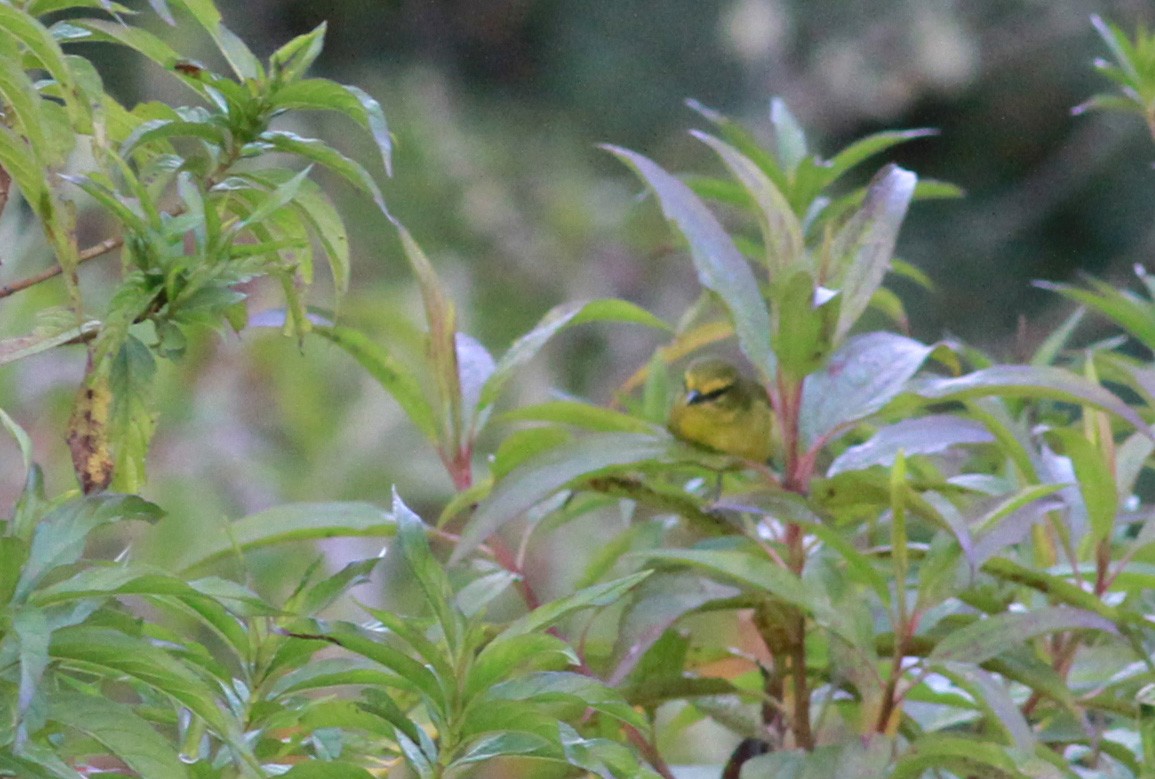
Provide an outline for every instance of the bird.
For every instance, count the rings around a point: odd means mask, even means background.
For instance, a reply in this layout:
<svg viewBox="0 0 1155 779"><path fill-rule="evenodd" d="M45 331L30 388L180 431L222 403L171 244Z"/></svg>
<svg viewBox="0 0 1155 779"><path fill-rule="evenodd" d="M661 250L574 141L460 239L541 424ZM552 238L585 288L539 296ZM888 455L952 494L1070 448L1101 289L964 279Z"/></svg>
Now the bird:
<svg viewBox="0 0 1155 779"><path fill-rule="evenodd" d="M721 358L707 357L692 361L684 371L682 392L676 399L669 414L667 428L677 439L714 451L761 463L769 461L772 453L773 411L765 389L756 381L746 376L732 363Z"/></svg>

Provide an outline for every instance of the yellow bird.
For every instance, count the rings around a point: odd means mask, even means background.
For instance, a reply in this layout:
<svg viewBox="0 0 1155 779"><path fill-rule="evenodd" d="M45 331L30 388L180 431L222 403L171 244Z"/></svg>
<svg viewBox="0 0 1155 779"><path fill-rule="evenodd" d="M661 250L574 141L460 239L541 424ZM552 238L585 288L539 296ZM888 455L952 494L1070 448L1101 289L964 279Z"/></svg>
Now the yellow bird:
<svg viewBox="0 0 1155 779"><path fill-rule="evenodd" d="M760 384L744 375L730 362L716 358L702 358L691 363L684 373L684 390L675 402L669 416L668 427L672 434L681 440L719 452L763 463L769 461L772 451L773 412L766 393Z"/></svg>

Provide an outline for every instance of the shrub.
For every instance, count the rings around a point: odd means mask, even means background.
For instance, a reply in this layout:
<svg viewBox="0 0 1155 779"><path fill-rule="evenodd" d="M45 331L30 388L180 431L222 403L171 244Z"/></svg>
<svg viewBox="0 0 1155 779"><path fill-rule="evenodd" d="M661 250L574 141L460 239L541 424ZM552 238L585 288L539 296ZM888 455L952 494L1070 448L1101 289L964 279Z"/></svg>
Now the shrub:
<svg viewBox="0 0 1155 779"><path fill-rule="evenodd" d="M307 309L318 248L340 295L349 284L347 237L340 216L310 177L315 165L339 174L386 212L378 187L364 167L323 142L274 128L284 111L346 112L373 136L387 170L391 146L381 107L361 90L305 75L322 46L323 26L259 62L206 1L172 4L211 38L232 75L182 57L111 4L38 2L0 8L0 204L26 203L55 260L51 269L0 290L4 298L60 274L66 293L30 335L0 342L4 364L66 345L85 349L85 376L66 426L80 491L48 497L29 437L0 411L22 454L26 485L0 537L0 775L68 778L100 771L146 777L462 776L488 770L611 776L691 776L666 756L688 727L708 719L733 732L722 777L1141 776L1155 757L1151 732L1150 513L1138 485L1155 446L1149 422L1155 395L1149 364L1102 344L1066 352L1078 313L1024 364L1001 364L955 340L924 344L906 335L902 302L882 285L890 271L921 277L892 254L910 202L958 192L887 164L861 189L842 187L844 174L923 131L877 133L823 160L781 101L772 104L770 149L733 121L695 103L712 132L693 133L720 158L729 177L676 177L635 151L606 147L640 177L686 247L704 291L675 328L625 300L578 301L556 307L497 359L459 328L453 303L414 237L396 225L424 302L425 328L413 354ZM149 394L157 359L180 360L196 330L247 327L243 283L261 276L280 282L286 307L270 320L304 343L317 335L340 346L390 393L437 452L457 492L434 523L423 522L397 495L388 510L365 503L287 504L235 521L224 538L203 538L172 567L85 556L87 542L109 526L158 520L163 509L139 497L153 426ZM596 320L649 326L669 339L621 388L611 408L571 397L494 414L504 389L557 332ZM676 440L663 426L677 388L670 369L709 347L739 354L773 411L771 460L753 463ZM325 576L314 563L280 603L219 574L219 563L268 546L336 535L387 537L417 593L405 613L363 605L363 623L328 616L379 563L373 556ZM76 41L119 43L163 67L202 100L197 106L118 105L89 61L63 51ZM571 523L612 531L581 565L574 592L547 600L525 553ZM1099 68L1124 89L1088 105L1152 114L1151 41L1095 21L1117 62ZM1093 281L1052 288L1113 320L1145 348L1154 349L1152 300ZM78 265L120 250L118 287L102 305L77 279ZM91 202L116 228L88 249L77 245L77 208ZM480 436L497 420L515 426L484 460ZM115 18L95 13L46 24L47 13L98 7ZM879 314L901 332L868 329Z"/></svg>

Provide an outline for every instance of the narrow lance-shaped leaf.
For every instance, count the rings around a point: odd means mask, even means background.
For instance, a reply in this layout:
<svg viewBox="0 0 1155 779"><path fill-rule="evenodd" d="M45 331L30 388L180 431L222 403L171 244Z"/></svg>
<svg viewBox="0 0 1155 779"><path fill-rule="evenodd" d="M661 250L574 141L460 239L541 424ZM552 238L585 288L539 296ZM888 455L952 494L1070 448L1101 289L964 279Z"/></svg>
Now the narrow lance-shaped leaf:
<svg viewBox="0 0 1155 779"><path fill-rule="evenodd" d="M327 28L327 22L323 22L307 33L297 36L279 48L269 59L274 72L273 76L288 84L296 83L312 65L323 49L324 39Z"/></svg>
<svg viewBox="0 0 1155 779"><path fill-rule="evenodd" d="M101 323L96 320L89 320L78 326L74 325L59 331L55 329L40 329L32 335L0 340L0 365L34 355L64 344L82 340L101 330Z"/></svg>
<svg viewBox="0 0 1155 779"><path fill-rule="evenodd" d="M437 386L439 406L436 410L440 418L440 441L444 454L454 456L465 442L465 431L463 427L463 411L462 392L457 353L456 311L430 261L408 231L398 223L397 228L401 238L404 252L417 279L423 301L428 332L428 361Z"/></svg>
<svg viewBox="0 0 1155 779"><path fill-rule="evenodd" d="M983 618L965 627L955 630L938 643L928 658L932 662L962 662L979 664L1014 648L1022 647L1023 642L1040 635L1071 630L1094 630L1117 634L1117 628L1113 622L1097 614L1065 606L1038 608L1026 613L1006 612Z"/></svg>
<svg viewBox="0 0 1155 779"><path fill-rule="evenodd" d="M229 555L285 542L343 536L375 536L390 537L396 534L396 525L390 513L369 503L350 502L283 504L234 521L223 528L200 534L204 542L185 552L170 568L186 574Z"/></svg>
<svg viewBox="0 0 1155 779"><path fill-rule="evenodd" d="M780 164L789 176L793 177L797 169L807 155L807 145L804 132L784 101L779 96L771 100L770 113L770 120L774 129L775 149ZM794 204L803 206L806 204Z"/></svg>
<svg viewBox="0 0 1155 779"><path fill-rule="evenodd" d="M55 568L72 564L80 558L89 535L94 528L113 522L129 520L157 521L163 514L158 507L136 496L116 495L102 495L68 502L47 514L36 526L27 560L21 572L19 585L15 595L16 600L22 600L38 585L41 579Z"/></svg>
<svg viewBox="0 0 1155 779"><path fill-rule="evenodd" d="M741 348L764 382L772 382L776 371L776 362L770 347L770 317L751 268L722 226L701 200L683 183L646 157L619 147L604 146L608 150L632 167L656 194L665 216L686 237L701 284L718 294L730 312Z"/></svg>
<svg viewBox="0 0 1155 779"><path fill-rule="evenodd" d="M704 133L692 132L693 136L710 146L716 152L753 199L759 210L759 219L762 229L768 267L772 279L778 274L797 267L805 255L802 227L786 198L765 173L753 161L725 142Z"/></svg>
<svg viewBox="0 0 1155 779"><path fill-rule="evenodd" d="M835 338L840 341L847 334L869 305L872 297L884 278L893 254L899 230L914 192L917 177L912 173L894 165L888 165L877 174L869 186L864 204L837 234L829 250L829 260L835 264L830 270L831 286L839 290L842 298L842 305Z"/></svg>
<svg viewBox="0 0 1155 779"><path fill-rule="evenodd" d="M393 515L397 523L401 551L409 568L425 595L425 599L436 616L440 625L450 652L455 655L459 651L464 627L462 618L454 604L454 593L443 569L433 556L426 538L426 526L417 515L407 507L394 488L393 497Z"/></svg>
<svg viewBox="0 0 1155 779"><path fill-rule="evenodd" d="M383 214L389 214L379 187L370 174L358 163L342 154L324 142L316 139L304 138L285 131L268 131L261 134L257 145L265 144L276 150L301 156L325 166L371 197Z"/></svg>
<svg viewBox="0 0 1155 779"><path fill-rule="evenodd" d="M852 337L832 356L823 370L807 377L804 383L800 425L804 444L810 448L829 440L852 424L879 410L900 393L936 347L924 344L897 334L875 332Z"/></svg>
<svg viewBox="0 0 1155 779"><path fill-rule="evenodd" d="M604 607L615 603L628 592L651 575L651 571L642 571L621 578L597 584L545 604L515 620L502 630L495 640L509 640L516 636L524 635L540 631L556 623L570 614L584 609Z"/></svg>
<svg viewBox="0 0 1155 779"><path fill-rule="evenodd" d="M1095 284L1097 289L1091 290L1064 284L1057 284L1044 281L1035 281L1035 286L1055 292L1065 297L1090 308L1109 318L1149 349L1155 352L1155 301L1145 300L1131 292L1118 289L1106 284Z"/></svg>
<svg viewBox="0 0 1155 779"><path fill-rule="evenodd" d="M398 360L382 345L373 341L361 332L348 327L321 325L315 325L312 331L336 344L357 360L398 403L409 418L430 441L436 443L438 439L438 430L435 414L427 399L423 386L409 368Z"/></svg>
<svg viewBox="0 0 1155 779"><path fill-rule="evenodd" d="M498 484L467 524L450 560L450 564L457 564L503 526L516 519L525 511L576 479L616 466L662 459L669 455L673 440L670 436L629 433L593 434L572 444L556 447L531 463L516 469Z"/></svg>
<svg viewBox="0 0 1155 779"><path fill-rule="evenodd" d="M1046 366L997 365L954 378L933 378L920 382L910 389L917 395L932 400L959 400L996 395L1004 397L1015 397L1057 400L1080 405L1085 404L1113 414L1133 425L1148 436L1152 435L1148 426L1138 414L1115 395L1102 387L1064 369Z"/></svg>
<svg viewBox="0 0 1155 779"><path fill-rule="evenodd" d="M88 735L103 745L139 775L164 779L182 779L189 776L188 770L177 757L170 743L131 708L104 697L74 693L56 692L49 697L47 717L51 720Z"/></svg>
<svg viewBox="0 0 1155 779"><path fill-rule="evenodd" d="M832 157L824 168L826 175L822 184L828 187L848 171L868 159L892 147L917 138L937 135L938 131L931 128L922 128L902 131L887 131L873 134L855 141Z"/></svg>
<svg viewBox="0 0 1155 779"><path fill-rule="evenodd" d="M110 386L112 393L111 413L109 426L111 442L115 451L114 471L113 475L116 488L121 492L134 493L142 489L146 479L146 461L148 450L156 425L155 417L150 405L155 364L152 354L142 342L130 335L125 340L110 366Z"/></svg>
<svg viewBox="0 0 1155 779"><path fill-rule="evenodd" d="M669 329L667 324L640 307L622 300L610 299L587 300L562 303L548 311L534 327L515 341L501 358L482 388L478 403L477 419L483 420L516 370L528 362L558 333L570 326L589 322L604 321L635 323L665 330Z"/></svg>
<svg viewBox="0 0 1155 779"><path fill-rule="evenodd" d="M359 88L323 79L306 79L287 84L275 92L272 98L273 105L279 108L299 110L319 110L336 111L352 118L371 133L382 159L386 172L392 174L392 141L384 113L378 101Z"/></svg>
<svg viewBox="0 0 1155 779"><path fill-rule="evenodd" d="M1119 503L1114 474L1102 451L1085 436L1082 431L1073 429L1055 429L1048 434L1062 443L1065 455L1070 459L1077 477L1077 485L1086 507L1092 538L1096 542L1102 542L1110 538L1114 530Z"/></svg>
<svg viewBox="0 0 1155 779"><path fill-rule="evenodd" d="M841 472L859 470L877 465L890 466L900 449L908 455L937 454L957 446L990 443L995 440L990 431L978 421L948 414L939 414L912 419L907 419L880 429L864 443L847 449L833 461L826 475L831 476Z"/></svg>

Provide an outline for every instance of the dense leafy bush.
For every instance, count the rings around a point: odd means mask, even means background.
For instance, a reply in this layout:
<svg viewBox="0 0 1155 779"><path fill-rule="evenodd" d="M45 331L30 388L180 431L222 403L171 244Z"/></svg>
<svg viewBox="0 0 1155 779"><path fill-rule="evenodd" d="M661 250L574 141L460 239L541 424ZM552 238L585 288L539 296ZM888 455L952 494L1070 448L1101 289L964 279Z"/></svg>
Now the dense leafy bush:
<svg viewBox="0 0 1155 779"><path fill-rule="evenodd" d="M205 0L173 2L181 20L204 28L232 75L180 56L113 3L32 2L0 8L0 204L27 229L42 229L54 265L0 291L5 298L60 274L65 295L29 335L0 342L0 363L63 347L84 352L85 376L66 427L80 491L49 497L29 437L0 411L22 454L26 485L0 538L0 776L295 777L534 775L788 777L1140 777L1155 756L1152 732L1151 511L1139 484L1155 449L1150 423L1155 390L1150 363L1107 342L1068 352L1078 313L1024 364L1002 364L952 339L926 344L906 336L902 302L882 285L889 271L925 279L891 255L910 202L957 192L887 164L861 189L842 187L845 174L924 131L879 133L821 159L783 103L772 104L770 149L733 121L696 104L713 131L693 134L720 158L729 177L675 177L641 154L606 147L641 178L685 245L704 291L676 327L621 299L561 304L497 359L459 328L453 302L415 238L396 225L425 307L424 330L408 341L384 342L307 307L316 254L325 256L338 296L349 287L347 236L340 216L310 176L317 165L344 178L386 212L372 174L326 143L277 128L278 117L299 110L342 111L370 132L388 170L391 143L380 106L359 89L305 76L322 45L323 28L288 43L261 64ZM307 346L317 335L341 347L389 392L436 451L457 492L436 522L424 523L397 495L388 510L364 503L285 505L234 521L222 538L203 537L171 567L85 551L127 539L122 525L155 522L164 511L140 497L153 427L150 392L158 360L180 360L198 332L273 323ZM742 356L774 411L773 455L767 463L745 461L678 441L663 426L683 359L712 347ZM607 407L571 397L494 413L518 371L559 331L595 320L645 326L668 337ZM380 564L375 555L327 576L311 565L288 597L276 598L224 573L266 546L336 536L386 536L414 589L403 611L357 604L348 592ZM128 110L108 95L90 61L64 51L75 42L119 43L166 69L201 101L190 108L147 102ZM1152 41L1096 22L1117 62L1100 66L1124 91L1090 103L1155 116ZM1155 349L1153 301L1095 281L1055 289L1116 322L1145 349ZM603 535L564 596L525 563L532 550L578 526ZM694 768L670 760L685 732L707 719L728 730L725 764ZM79 282L78 265L120 251L119 283L106 301ZM265 277L281 285L285 308L249 319L244 285ZM115 228L87 249L78 245L78 211L99 207Z"/></svg>

